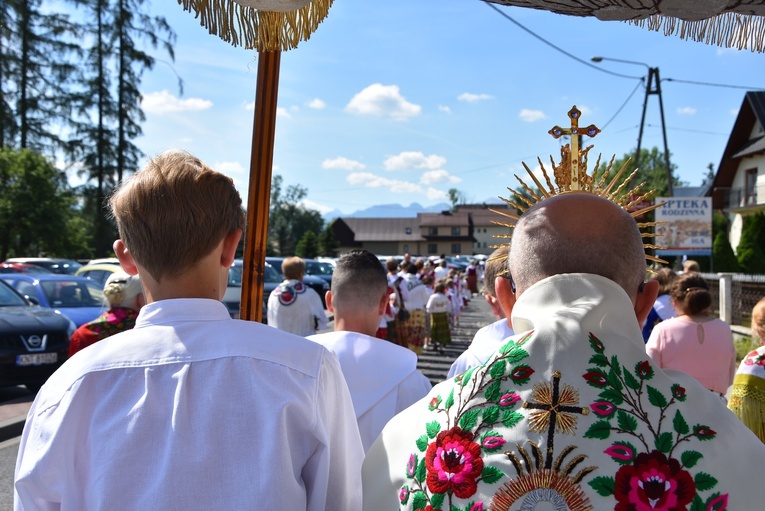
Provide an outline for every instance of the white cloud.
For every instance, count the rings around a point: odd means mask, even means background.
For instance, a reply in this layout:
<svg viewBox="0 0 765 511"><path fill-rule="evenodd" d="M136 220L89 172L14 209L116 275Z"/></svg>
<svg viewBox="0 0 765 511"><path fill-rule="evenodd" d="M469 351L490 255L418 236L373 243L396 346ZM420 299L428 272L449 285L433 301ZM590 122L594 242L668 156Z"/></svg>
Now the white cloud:
<svg viewBox="0 0 765 511"><path fill-rule="evenodd" d="M731 115L736 116L739 114L739 109L731 109L730 112Z"/></svg>
<svg viewBox="0 0 765 511"><path fill-rule="evenodd" d="M687 107L681 107L677 108L677 113L681 115L693 115L697 112L696 108L694 108L689 106L685 106Z"/></svg>
<svg viewBox="0 0 765 511"><path fill-rule="evenodd" d="M422 187L415 183L410 182L385 178L371 173L353 172L346 177L346 181L352 185L360 185L369 188L385 188L394 193L422 193Z"/></svg>
<svg viewBox="0 0 765 511"><path fill-rule="evenodd" d="M527 122L533 122L547 118L546 116L541 110L522 109L519 114L519 118Z"/></svg>
<svg viewBox="0 0 765 511"><path fill-rule="evenodd" d="M481 94L467 93L467 92L459 95L457 98L460 101L471 103L474 103L483 100L493 99L493 96L486 94Z"/></svg>
<svg viewBox="0 0 765 511"><path fill-rule="evenodd" d="M436 201L440 201L449 200L448 193L442 190L439 190L435 188L429 187L426 192L428 199Z"/></svg>
<svg viewBox="0 0 765 511"><path fill-rule="evenodd" d="M419 115L421 111L421 106L408 102L400 93L399 87L395 85L386 86L379 83L375 83L367 87L355 95L345 107L347 112L359 115L382 116L388 116L398 120L404 120L413 116Z"/></svg>
<svg viewBox="0 0 765 511"><path fill-rule="evenodd" d="M421 168L433 170L441 168L447 161L444 157L433 154L426 156L421 152L415 151L403 151L399 155L388 157L384 162L384 166L387 171L394 171Z"/></svg>
<svg viewBox="0 0 765 511"><path fill-rule="evenodd" d="M166 90L149 93L143 96L141 103L143 110L149 113L154 113L159 114L181 112L207 110L213 106L212 101L207 100L200 98L188 98L182 99L172 94Z"/></svg>
<svg viewBox="0 0 765 511"><path fill-rule="evenodd" d="M276 116L278 117L282 117L288 119L292 117L288 110L286 108L282 107L277 107Z"/></svg>
<svg viewBox="0 0 765 511"><path fill-rule="evenodd" d="M581 106L577 105L577 107L580 111L583 117L584 116L589 116L593 114L593 111L588 107L583 105Z"/></svg>
<svg viewBox="0 0 765 511"><path fill-rule="evenodd" d="M305 208L319 211L322 215L327 213L331 211L336 208L331 207L306 199L304 199L301 203Z"/></svg>
<svg viewBox="0 0 765 511"><path fill-rule="evenodd" d="M336 169L352 171L356 171L365 169L366 165L360 162L346 158L341 156L336 158L330 159L325 159L322 163L322 168L327 169Z"/></svg>
<svg viewBox="0 0 765 511"><path fill-rule="evenodd" d="M306 104L307 107L312 109L321 110L325 108L326 107L326 103L322 100L318 98L314 98Z"/></svg>
<svg viewBox="0 0 765 511"><path fill-rule="evenodd" d="M426 185L432 185L441 182L445 181L449 183L454 184L458 183L462 181L462 179L456 176L450 175L448 171L441 169L436 170L431 170L424 172L420 179L420 183Z"/></svg>
<svg viewBox="0 0 765 511"><path fill-rule="evenodd" d="M442 105L438 105L438 110L443 112L450 113L451 113L451 110L449 106Z"/></svg>
<svg viewBox="0 0 765 511"><path fill-rule="evenodd" d="M255 102L245 103L245 109L248 110L253 111L255 107Z"/></svg>
<svg viewBox="0 0 765 511"><path fill-rule="evenodd" d="M216 162L213 166L214 169L220 172L228 175L233 174L242 174L246 172L246 170L239 162L235 161L231 161L227 162Z"/></svg>

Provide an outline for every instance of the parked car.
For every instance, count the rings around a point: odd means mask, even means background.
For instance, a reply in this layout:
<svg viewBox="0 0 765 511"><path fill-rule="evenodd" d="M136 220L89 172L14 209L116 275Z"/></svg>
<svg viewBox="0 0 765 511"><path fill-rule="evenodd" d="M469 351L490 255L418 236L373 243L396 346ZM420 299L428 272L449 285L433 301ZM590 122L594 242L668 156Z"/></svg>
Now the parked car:
<svg viewBox="0 0 765 511"><path fill-rule="evenodd" d="M70 335L75 331L75 324L63 315L50 309L34 305L29 302L4 281L0 280L0 337L3 341L0 347L0 386L24 385L32 391L36 391L45 381L67 358Z"/></svg>
<svg viewBox="0 0 765 511"><path fill-rule="evenodd" d="M18 273L41 274L51 274L52 272L48 270L43 267L31 264L25 263L0 263L0 273Z"/></svg>
<svg viewBox="0 0 765 511"><path fill-rule="evenodd" d="M305 259L306 267L306 274L311 276L318 277L326 281L331 286L332 275L335 267L329 263L311 259Z"/></svg>
<svg viewBox="0 0 765 511"><path fill-rule="evenodd" d="M331 288L328 282L322 278L306 274L303 279L303 282L317 292L321 298L323 306L326 308L325 293ZM266 257L266 261L279 273L280 278L280 282L284 280L284 277L281 268L282 263L285 257ZM267 301L267 295L264 295L264 301Z"/></svg>
<svg viewBox="0 0 765 511"><path fill-rule="evenodd" d="M70 259L56 258L24 257L19 258L11 258L4 261L7 263L24 263L37 265L47 269L53 273L74 275L78 269L82 266L79 262Z"/></svg>
<svg viewBox="0 0 765 511"><path fill-rule="evenodd" d="M114 273L123 271L120 265L105 263L107 264L88 264L78 269L75 275L85 277L93 280L99 283L103 286L109 276Z"/></svg>
<svg viewBox="0 0 765 511"><path fill-rule="evenodd" d="M120 261L116 258L101 258L97 259L93 259L89 261L88 261L86 265L95 265L108 264L120 266Z"/></svg>
<svg viewBox="0 0 765 511"><path fill-rule="evenodd" d="M20 294L38 305L58 311L74 322L77 327L98 317L106 308L103 301L103 286L95 281L84 277L52 274L48 275L38 274L34 275L22 274L0 274L0 278L9 284Z"/></svg>
<svg viewBox="0 0 765 511"><path fill-rule="evenodd" d="M227 308L232 318L239 318L240 313L243 264L243 259L236 259L233 265L229 268L227 288L222 301ZM270 294L283 280L281 276L267 261L264 266L264 286L261 321L263 324L267 323L267 301Z"/></svg>

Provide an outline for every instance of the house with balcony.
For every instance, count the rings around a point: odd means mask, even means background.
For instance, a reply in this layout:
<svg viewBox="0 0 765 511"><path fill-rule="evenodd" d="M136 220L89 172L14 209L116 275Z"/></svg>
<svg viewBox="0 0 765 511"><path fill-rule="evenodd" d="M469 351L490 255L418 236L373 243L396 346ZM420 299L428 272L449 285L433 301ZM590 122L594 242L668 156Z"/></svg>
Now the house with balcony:
<svg viewBox="0 0 765 511"><path fill-rule="evenodd" d="M394 255L407 253L420 254L422 240L418 218L411 217L405 218L362 218L346 217L336 219L331 225L335 238L338 243L340 253L362 248L379 255Z"/></svg>
<svg viewBox="0 0 765 511"><path fill-rule="evenodd" d="M473 254L477 254L490 255L495 249L494 247L508 242L508 238L502 238L497 236L506 236L511 234L511 229L505 226L498 225L494 222L499 222L512 223L512 220L504 217L488 209L499 210L511 210L506 204L484 204L470 204L458 205L456 208L457 212L467 212L470 216L473 228L473 234L474 242L471 250Z"/></svg>
<svg viewBox="0 0 765 511"><path fill-rule="evenodd" d="M755 92L751 91L746 93L735 122L709 193L712 197L713 208L725 212L731 221L731 231L729 235L731 245L735 250L740 240L744 216L765 210L765 92Z"/></svg>
<svg viewBox="0 0 765 511"><path fill-rule="evenodd" d="M458 211L452 212L447 210L440 213L418 213L417 218L419 222L421 236L423 240L424 255L432 256L444 254L449 255L471 255L474 241L472 223L469 213L465 211Z"/></svg>

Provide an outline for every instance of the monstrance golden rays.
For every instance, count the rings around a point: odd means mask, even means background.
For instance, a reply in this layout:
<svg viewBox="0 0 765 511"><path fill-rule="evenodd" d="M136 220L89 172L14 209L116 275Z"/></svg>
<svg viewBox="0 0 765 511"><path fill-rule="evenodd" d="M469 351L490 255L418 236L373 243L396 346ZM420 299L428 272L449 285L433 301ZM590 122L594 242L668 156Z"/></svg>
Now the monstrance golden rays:
<svg viewBox="0 0 765 511"><path fill-rule="evenodd" d="M550 176L541 159L538 160L546 185L542 184L527 165L523 162L524 167L537 189L528 186L518 175L514 176L521 186L522 192L508 187L513 197L509 199L499 196L499 198L518 213L489 208L492 211L513 221L512 223L503 221L493 221L493 223L513 229L516 222L525 211L536 204L550 197L570 193L588 193L602 197L615 203L630 213L635 218L663 206L665 202L634 210L636 206L653 195L655 190L641 192L646 182L641 183L629 190L625 190L628 185L637 172L637 167L617 186L620 179L627 169L631 161L627 160L618 172L610 177L615 156L613 156L600 177L596 177L600 166L600 154L591 175L587 172L588 154L593 145L588 146L582 150L579 146L579 136L595 137L601 130L593 124L586 127L579 127L581 112L574 105L568 113L571 123L570 128L563 128L557 125L547 132L556 139L564 135L571 135L571 143L561 147L561 160L558 164L550 157L555 185L551 181ZM655 227L663 222L645 222L637 224L639 228ZM667 264L664 260L646 253L647 260ZM644 243L645 249L661 249L665 247ZM651 232L643 232L642 237L647 238L656 236ZM512 234L494 236L500 238L510 239ZM510 245L506 244L497 247Z"/></svg>

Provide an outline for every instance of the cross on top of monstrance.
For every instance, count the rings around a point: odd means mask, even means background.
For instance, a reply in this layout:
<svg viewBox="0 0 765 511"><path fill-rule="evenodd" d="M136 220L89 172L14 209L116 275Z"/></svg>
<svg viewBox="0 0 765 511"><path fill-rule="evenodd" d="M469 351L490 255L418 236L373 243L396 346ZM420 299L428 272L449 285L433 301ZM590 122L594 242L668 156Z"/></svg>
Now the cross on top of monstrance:
<svg viewBox="0 0 765 511"><path fill-rule="evenodd" d="M592 124L584 128L579 128L578 124L581 113L574 105L568 113L568 115L571 120L571 128L563 128L556 125L547 132L557 139L564 135L571 135L571 140L570 147L565 145L562 151L561 169L555 168L555 173L556 181L560 174L561 178L570 177L570 182L567 183L572 191L580 190L585 186L586 176L586 165L584 165L582 159L586 157L586 151L580 154L579 141L579 136L583 135L594 137L602 131L596 126Z"/></svg>

